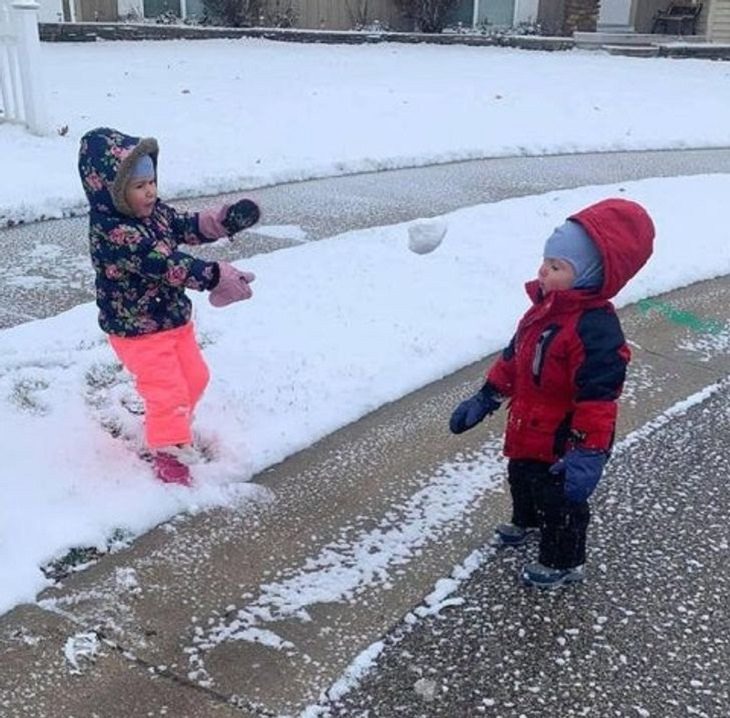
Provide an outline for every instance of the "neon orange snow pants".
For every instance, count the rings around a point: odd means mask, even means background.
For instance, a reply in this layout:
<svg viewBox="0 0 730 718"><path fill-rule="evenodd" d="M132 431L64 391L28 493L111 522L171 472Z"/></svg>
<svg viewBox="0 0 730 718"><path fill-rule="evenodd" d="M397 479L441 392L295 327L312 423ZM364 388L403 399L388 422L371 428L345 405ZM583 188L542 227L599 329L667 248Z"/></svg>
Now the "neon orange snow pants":
<svg viewBox="0 0 730 718"><path fill-rule="evenodd" d="M147 445L152 449L170 445L192 443L191 421L193 412L209 381L209 371L196 341L193 323L173 329L135 337L109 336L109 341L123 365L134 377L137 390L145 404L145 432Z"/></svg>

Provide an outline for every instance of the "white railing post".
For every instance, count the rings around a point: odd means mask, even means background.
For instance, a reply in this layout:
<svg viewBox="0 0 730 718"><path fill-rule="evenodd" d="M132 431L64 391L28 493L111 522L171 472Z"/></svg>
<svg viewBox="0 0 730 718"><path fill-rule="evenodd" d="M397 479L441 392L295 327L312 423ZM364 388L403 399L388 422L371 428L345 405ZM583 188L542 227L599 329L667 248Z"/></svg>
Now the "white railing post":
<svg viewBox="0 0 730 718"><path fill-rule="evenodd" d="M479 23L480 7L480 0L473 0L473 9L472 24L472 28L476 29Z"/></svg>
<svg viewBox="0 0 730 718"><path fill-rule="evenodd" d="M31 132L39 135L48 134L50 130L50 126L47 114L45 91L43 80L41 52L38 25L38 10L40 6L32 0L16 0L11 4L14 11L18 42L18 61L20 75L25 118L26 123Z"/></svg>
<svg viewBox="0 0 730 718"><path fill-rule="evenodd" d="M3 119L10 122L22 120L22 102L19 91L19 76L17 68L17 51L16 32L12 15L8 6L0 0L0 86L3 114Z"/></svg>

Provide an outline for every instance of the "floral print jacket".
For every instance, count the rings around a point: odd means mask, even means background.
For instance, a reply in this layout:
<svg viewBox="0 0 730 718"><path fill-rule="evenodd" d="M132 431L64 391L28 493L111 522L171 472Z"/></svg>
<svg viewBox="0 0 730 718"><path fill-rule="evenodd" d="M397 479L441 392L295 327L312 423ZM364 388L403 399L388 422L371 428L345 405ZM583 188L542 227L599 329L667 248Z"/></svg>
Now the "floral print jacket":
<svg viewBox="0 0 730 718"><path fill-rule="evenodd" d="M200 244L216 240L200 233L197 213L182 213L158 200L152 216L141 219L130 215L124 196L124 187L139 156L149 154L157 168L157 143L155 139L132 137L110 128L97 128L82 136L79 157L79 172L90 206L89 238L91 259L96 275L96 300L99 310L99 324L104 332L117 336L132 337L179 327L190 321L192 307L184 289L209 290L219 281L217 263L198 259L178 250L179 244Z"/></svg>

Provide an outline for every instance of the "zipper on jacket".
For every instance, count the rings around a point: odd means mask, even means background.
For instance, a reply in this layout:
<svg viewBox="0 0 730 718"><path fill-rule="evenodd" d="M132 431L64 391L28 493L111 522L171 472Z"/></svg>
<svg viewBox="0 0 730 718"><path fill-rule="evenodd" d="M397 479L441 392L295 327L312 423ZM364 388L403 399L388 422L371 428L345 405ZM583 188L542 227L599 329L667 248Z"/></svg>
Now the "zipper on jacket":
<svg viewBox="0 0 730 718"><path fill-rule="evenodd" d="M548 347L550 343L557 333L560 328L556 325L551 325L544 330L540 335L537 343L532 363L532 370L533 378L536 384L540 385L540 379Z"/></svg>

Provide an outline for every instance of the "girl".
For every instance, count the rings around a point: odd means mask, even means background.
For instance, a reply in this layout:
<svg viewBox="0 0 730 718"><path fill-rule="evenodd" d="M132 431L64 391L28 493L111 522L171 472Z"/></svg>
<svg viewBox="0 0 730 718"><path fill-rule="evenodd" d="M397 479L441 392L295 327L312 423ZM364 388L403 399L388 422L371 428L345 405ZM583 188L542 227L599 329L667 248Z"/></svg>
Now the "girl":
<svg viewBox="0 0 730 718"><path fill-rule="evenodd" d="M90 255L96 275L96 302L99 309L99 323L124 367L134 376L136 387L145 405L145 436L157 477L165 483L191 484L189 465L200 459L193 445L191 423L194 409L208 382L209 373L195 338L190 301L184 290L210 291L209 300L215 307L250 298L253 273L239 271L228 263L200 260L180 251L178 245L208 243L248 228L259 220L259 208L248 198L213 210L196 213L180 213L157 198L157 167L158 147L156 139L131 137L111 128L97 128L82 136L78 168L90 207Z"/></svg>

